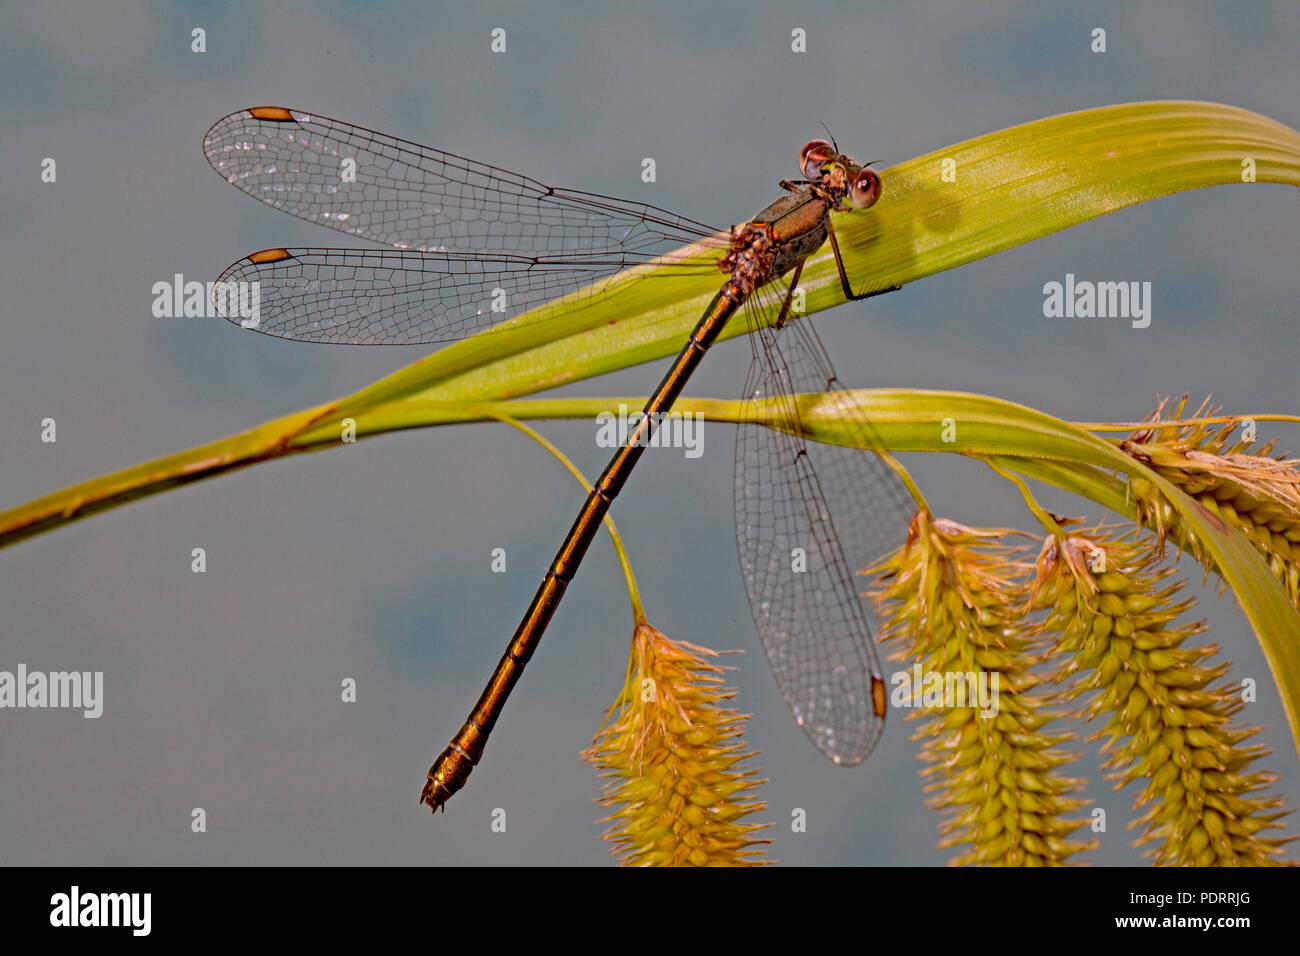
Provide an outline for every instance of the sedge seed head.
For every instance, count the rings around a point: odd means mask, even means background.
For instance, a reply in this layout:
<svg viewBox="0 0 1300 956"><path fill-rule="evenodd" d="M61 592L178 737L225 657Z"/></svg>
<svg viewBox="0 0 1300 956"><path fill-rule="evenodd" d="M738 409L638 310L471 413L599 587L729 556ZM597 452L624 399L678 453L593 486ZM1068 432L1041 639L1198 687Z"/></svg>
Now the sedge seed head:
<svg viewBox="0 0 1300 956"><path fill-rule="evenodd" d="M1280 798L1257 794L1269 781L1268 774L1242 772L1262 753L1240 744L1258 729L1233 727L1229 720L1241 708L1231 685L1211 686L1225 675L1226 665L1207 667L1202 662L1217 651L1213 646L1186 646L1187 641L1205 630L1202 622L1184 620L1194 602L1181 594L1182 584L1169 582L1158 537L1115 536L1112 529L1096 529L1053 544L1054 549L1074 559L1039 561L1034 589L1039 605L1049 609L1042 629L1058 636L1056 674L1066 699L1089 699L1081 714L1088 720L1106 718L1095 738L1104 740L1105 764L1117 788L1134 781L1145 781L1136 799L1143 834L1137 843L1148 845L1148 855L1160 865L1265 865L1278 862L1284 840L1273 834ZM1081 559L1082 553L1103 554L1105 571Z"/></svg>
<svg viewBox="0 0 1300 956"><path fill-rule="evenodd" d="M1083 803L1072 795L1081 784L1059 771L1075 757L1055 748L1067 735L1045 733L1043 728L1054 719L1030 669L1037 663L1025 622L1027 565L1021 550L1005 545L1003 531L974 529L922 513L915 517L907 545L879 565L875 596L885 618L881 639L896 644L894 660L919 661L927 676L911 715L923 721L918 738L931 805L942 811L940 847L960 848L953 864L1000 865L1059 865L1092 845L1067 838L1084 823L1066 818ZM932 674L943 684L956 674L971 674L999 685L995 715L929 691Z"/></svg>
<svg viewBox="0 0 1300 956"><path fill-rule="evenodd" d="M647 623L635 630L626 680L600 731L583 757L597 767L607 779L600 803L611 811L605 820L612 824L604 835L620 865L693 866L762 865L757 857L766 841L754 836L766 826L741 821L766 807L753 793L762 782L745 764L754 754L745 752L741 737L747 717L726 706L735 693L722 685L722 668L712 662L717 652L683 642L675 642Z"/></svg>
<svg viewBox="0 0 1300 956"><path fill-rule="evenodd" d="M1187 401L1185 394L1169 416L1165 416L1168 399L1161 401L1144 426L1119 444L1123 451L1170 481L1219 519L1241 531L1261 553L1291 599L1300 608L1300 461L1272 455L1273 442L1251 451L1251 442L1233 438L1237 422L1215 426L1198 420L1219 416L1220 410L1209 406L1208 398L1188 420L1183 419ZM1136 478L1130 486L1142 523L1162 537L1186 546L1208 567L1209 556L1159 490L1146 479Z"/></svg>

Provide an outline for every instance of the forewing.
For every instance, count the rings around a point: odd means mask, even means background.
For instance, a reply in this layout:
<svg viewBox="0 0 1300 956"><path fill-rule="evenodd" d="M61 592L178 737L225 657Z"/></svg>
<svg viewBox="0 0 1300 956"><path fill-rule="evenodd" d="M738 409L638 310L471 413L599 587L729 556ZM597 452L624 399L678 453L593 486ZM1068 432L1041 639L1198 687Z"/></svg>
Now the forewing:
<svg viewBox="0 0 1300 956"><path fill-rule="evenodd" d="M227 181L257 199L300 218L399 249L544 255L569 254L609 256L619 252L635 252L647 258L716 233L711 227L655 207L573 190L553 188L513 172L318 115L273 106L238 111L219 120L204 137L204 151L211 165Z"/></svg>

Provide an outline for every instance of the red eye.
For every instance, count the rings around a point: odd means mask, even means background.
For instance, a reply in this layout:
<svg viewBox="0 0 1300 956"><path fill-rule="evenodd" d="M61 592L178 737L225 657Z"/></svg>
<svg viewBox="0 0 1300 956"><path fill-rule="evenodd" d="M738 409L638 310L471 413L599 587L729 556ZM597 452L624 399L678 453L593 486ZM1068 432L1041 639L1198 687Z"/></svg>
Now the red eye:
<svg viewBox="0 0 1300 956"><path fill-rule="evenodd" d="M806 144L799 153L798 168L808 181L816 182L822 178L822 166L833 159L837 153L832 145L824 140L813 140Z"/></svg>
<svg viewBox="0 0 1300 956"><path fill-rule="evenodd" d="M879 176L874 170L863 168L852 184L850 191L850 201L855 208L862 209L868 208L877 201L881 193L881 181Z"/></svg>

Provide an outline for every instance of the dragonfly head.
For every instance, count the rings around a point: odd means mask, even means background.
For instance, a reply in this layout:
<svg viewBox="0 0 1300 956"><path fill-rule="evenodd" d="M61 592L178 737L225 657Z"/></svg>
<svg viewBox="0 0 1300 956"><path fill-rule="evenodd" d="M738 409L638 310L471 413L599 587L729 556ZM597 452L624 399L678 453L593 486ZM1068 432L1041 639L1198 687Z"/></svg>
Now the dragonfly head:
<svg viewBox="0 0 1300 956"><path fill-rule="evenodd" d="M881 177L872 169L858 164L842 153L830 142L818 139L808 142L799 153L798 167L809 182L827 187L833 194L837 202L847 196L854 208L865 209L875 204L881 193Z"/></svg>

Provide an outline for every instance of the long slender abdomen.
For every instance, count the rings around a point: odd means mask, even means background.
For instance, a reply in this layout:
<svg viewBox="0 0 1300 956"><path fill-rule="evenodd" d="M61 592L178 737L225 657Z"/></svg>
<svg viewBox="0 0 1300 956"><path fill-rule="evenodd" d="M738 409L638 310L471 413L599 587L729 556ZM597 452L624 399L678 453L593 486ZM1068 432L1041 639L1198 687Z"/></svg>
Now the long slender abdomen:
<svg viewBox="0 0 1300 956"><path fill-rule="evenodd" d="M482 755L488 738L509 695L538 644L612 502L622 488L651 439L661 414L669 411L706 352L749 294L733 274L711 301L680 353L649 399L635 428L611 459L589 495L552 562L529 607L470 716L430 768L420 799L435 811L464 785Z"/></svg>

